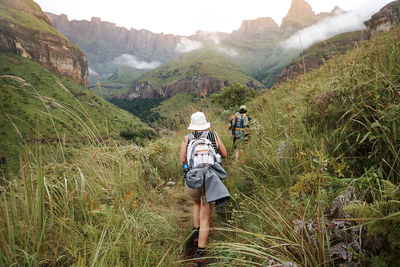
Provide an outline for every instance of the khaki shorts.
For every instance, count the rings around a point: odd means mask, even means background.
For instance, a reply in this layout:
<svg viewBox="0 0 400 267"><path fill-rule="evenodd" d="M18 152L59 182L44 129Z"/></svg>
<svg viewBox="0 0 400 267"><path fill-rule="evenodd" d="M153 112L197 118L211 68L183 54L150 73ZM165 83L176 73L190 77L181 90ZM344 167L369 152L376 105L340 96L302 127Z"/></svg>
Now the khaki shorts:
<svg viewBox="0 0 400 267"><path fill-rule="evenodd" d="M204 191L204 187L196 189L193 189L187 186L185 182L185 184L186 190L189 196L194 200L202 200L202 203L206 203L205 193Z"/></svg>

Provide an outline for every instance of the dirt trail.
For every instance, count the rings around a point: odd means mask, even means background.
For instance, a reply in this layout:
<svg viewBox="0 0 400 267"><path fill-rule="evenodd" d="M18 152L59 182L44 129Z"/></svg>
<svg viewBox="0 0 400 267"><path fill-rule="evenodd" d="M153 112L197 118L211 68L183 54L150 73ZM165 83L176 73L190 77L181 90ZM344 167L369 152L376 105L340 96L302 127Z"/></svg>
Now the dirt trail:
<svg viewBox="0 0 400 267"><path fill-rule="evenodd" d="M165 199L164 208L168 210L165 211L173 215L174 219L177 228L182 230L182 243L187 239L186 243L182 247L180 253L182 261L193 259L196 247L194 247L193 236L190 236L193 228L192 217L193 202L192 201L187 194L185 189L183 185L176 185L172 187L165 190ZM220 226L224 219L216 214L216 210L214 210L211 219L211 227ZM179 264L176 266L182 266L191 267L196 265L191 260L186 263ZM210 231L209 241L214 240L217 236L214 230Z"/></svg>
<svg viewBox="0 0 400 267"><path fill-rule="evenodd" d="M182 242L184 242L191 233L193 227L192 218L192 211L193 205L192 201L187 194L184 186L179 184L169 188L165 190L164 195L166 196L164 206L167 210L173 217L176 223L176 227L182 231ZM182 247L180 252L181 260L187 260L192 259L196 248L193 245L193 237L190 237L187 241ZM187 262L177 266L195 266L193 262Z"/></svg>

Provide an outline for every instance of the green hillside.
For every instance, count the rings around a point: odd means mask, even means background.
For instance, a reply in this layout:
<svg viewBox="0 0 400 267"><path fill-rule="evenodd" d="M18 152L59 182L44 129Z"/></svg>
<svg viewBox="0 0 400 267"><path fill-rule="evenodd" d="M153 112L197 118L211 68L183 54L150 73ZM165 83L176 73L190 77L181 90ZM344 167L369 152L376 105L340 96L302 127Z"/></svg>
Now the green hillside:
<svg viewBox="0 0 400 267"><path fill-rule="evenodd" d="M55 143L59 140L68 144L84 143L96 136L97 141L107 137L119 138L121 132L130 132L140 137L145 137L152 134L151 128L127 112L118 108L97 96L85 88L70 80L54 75L37 63L14 55L0 53L0 72L1 104L0 111L3 115L0 122L0 134L2 141L0 147L0 156L6 158L9 163L16 159L16 155L21 151L17 145L25 143L45 142Z"/></svg>
<svg viewBox="0 0 400 267"><path fill-rule="evenodd" d="M107 98L113 95L118 90L128 85L135 79L139 77L149 70L138 69L123 65L119 65L114 73L105 81L100 81L101 87L101 92L99 89L98 84L90 87L90 89L98 95Z"/></svg>
<svg viewBox="0 0 400 267"><path fill-rule="evenodd" d="M265 77L265 72L274 66L279 64L284 66L287 62L280 63L283 59L281 54L285 52L280 47L280 43L288 37L288 34L279 33L275 33L260 39L248 40L238 40L228 39L223 41L223 44L237 52L238 56L233 59L235 63L245 69L260 81L262 81ZM291 60L297 54L293 54L290 59Z"/></svg>
<svg viewBox="0 0 400 267"><path fill-rule="evenodd" d="M241 151L238 163L231 158L232 165L227 166L231 180L230 187L236 197L232 206L228 225L211 246L217 263L223 266L248 265L255 266L262 262L279 265L298 266L337 266L359 264L363 266L399 266L400 232L400 160L400 28L391 32L380 35L376 39L362 43L359 48L327 62L324 66L297 78L278 85L257 99L247 104L248 111L254 119L250 131L251 139Z"/></svg>
<svg viewBox="0 0 400 267"><path fill-rule="evenodd" d="M102 85L126 85L130 83L135 79L139 77L143 74L149 70L142 69L138 69L123 65L119 65L116 70L106 81L102 82Z"/></svg>
<svg viewBox="0 0 400 267"><path fill-rule="evenodd" d="M222 81L236 82L245 83L252 80L257 86L264 87L253 78L243 69L239 67L231 61L231 59L209 46L208 48L200 49L184 54L178 59L174 59L167 62L161 66L147 73L134 81L141 82L147 81L157 88L171 84L177 81L196 74L204 74Z"/></svg>
<svg viewBox="0 0 400 267"><path fill-rule="evenodd" d="M157 91L162 91L169 86L173 87L176 82L186 79L190 79L195 76L202 77L202 79L214 79L227 85L237 82L243 84L252 83L255 88L263 88L264 86L235 64L230 58L219 52L211 45L206 48L197 50L184 54L178 59L174 59L151 71L145 73L132 82L138 84L146 82L151 84ZM127 86L119 90L112 90L106 89L107 94L106 98L111 102L119 107L129 111L133 114L148 122L160 117L166 118L162 122L169 121L165 125L175 124L175 122L171 122L171 112L162 112L163 106L170 105L169 103L176 103L178 98L183 101L179 107L185 107L188 100L190 97L189 106L192 107L191 103L197 98L190 92L179 92L177 97L172 96L171 99L166 99L164 105L157 109L156 106L161 102L162 98L127 99L125 94L129 94L130 86ZM213 88L203 88L207 90Z"/></svg>
<svg viewBox="0 0 400 267"><path fill-rule="evenodd" d="M325 60L333 57L344 54L349 50L354 49L361 40L363 36L363 31L358 31L354 32L343 33L338 35L331 38L315 44L303 51L301 56L294 60L293 63L301 63L302 59L321 58Z"/></svg>
<svg viewBox="0 0 400 267"><path fill-rule="evenodd" d="M14 6L0 2L0 15L3 19L8 20L21 26L28 29L33 30L46 32L63 37L65 37L62 34L52 27L52 25L44 20L45 17L47 19L40 9L38 5L32 1L28 0L29 1L22 1L21 5L26 8L31 12L41 14L44 18L39 18L33 14L23 10L15 9ZM19 7L18 3L14 3L17 5L15 7Z"/></svg>

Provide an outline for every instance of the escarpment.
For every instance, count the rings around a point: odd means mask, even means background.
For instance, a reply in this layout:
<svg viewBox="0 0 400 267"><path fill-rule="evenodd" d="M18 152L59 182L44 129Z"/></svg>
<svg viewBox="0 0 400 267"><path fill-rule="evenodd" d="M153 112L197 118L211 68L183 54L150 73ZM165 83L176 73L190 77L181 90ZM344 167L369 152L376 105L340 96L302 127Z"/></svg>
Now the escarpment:
<svg viewBox="0 0 400 267"><path fill-rule="evenodd" d="M74 79L77 82L87 87L89 74L86 57L80 49L74 45L55 29L41 10L33 1L25 0L14 2L18 4L11 5L9 1L0 1L0 10L2 11L0 17L0 51L15 54L36 61L51 71L57 74Z"/></svg>

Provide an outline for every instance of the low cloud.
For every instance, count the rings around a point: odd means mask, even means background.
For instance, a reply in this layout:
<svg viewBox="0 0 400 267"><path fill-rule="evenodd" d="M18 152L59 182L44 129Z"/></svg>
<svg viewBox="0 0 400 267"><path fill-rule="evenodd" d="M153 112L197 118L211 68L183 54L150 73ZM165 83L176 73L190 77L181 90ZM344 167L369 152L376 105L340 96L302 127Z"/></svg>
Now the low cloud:
<svg viewBox="0 0 400 267"><path fill-rule="evenodd" d="M199 37L205 40L210 41L216 45L217 46L217 50L231 57L235 57L239 55L240 54L236 51L230 48L225 47L221 45L221 41L219 36L217 32L207 32L203 31L198 33Z"/></svg>
<svg viewBox="0 0 400 267"><path fill-rule="evenodd" d="M99 74L99 73L89 67L88 69L89 71L89 75L98 76Z"/></svg>
<svg viewBox="0 0 400 267"><path fill-rule="evenodd" d="M369 0L357 9L341 14L337 16L328 18L316 24L297 32L283 42L282 47L289 49L305 49L313 44L327 39L341 33L361 30L365 28L364 21L368 20L371 16L379 11L389 0Z"/></svg>
<svg viewBox="0 0 400 267"><path fill-rule="evenodd" d="M133 55L128 54L124 54L118 57L113 60L113 63L117 65L124 65L132 67L138 69L152 69L156 68L162 64L158 61L153 61L149 62L145 61L142 61L138 59Z"/></svg>
<svg viewBox="0 0 400 267"><path fill-rule="evenodd" d="M217 32L212 32L202 31L200 32L199 30L198 35L199 37L206 40L212 41L214 44L219 45L220 43L220 39Z"/></svg>
<svg viewBox="0 0 400 267"><path fill-rule="evenodd" d="M227 48L219 46L218 48L217 46L218 51L219 51L231 57L235 57L239 55L240 54L236 51L230 48Z"/></svg>
<svg viewBox="0 0 400 267"><path fill-rule="evenodd" d="M175 51L179 53L187 53L200 48L204 45L202 43L197 41L191 40L187 38L182 37L179 42L176 46Z"/></svg>

